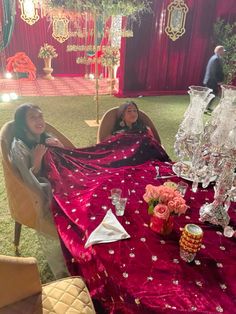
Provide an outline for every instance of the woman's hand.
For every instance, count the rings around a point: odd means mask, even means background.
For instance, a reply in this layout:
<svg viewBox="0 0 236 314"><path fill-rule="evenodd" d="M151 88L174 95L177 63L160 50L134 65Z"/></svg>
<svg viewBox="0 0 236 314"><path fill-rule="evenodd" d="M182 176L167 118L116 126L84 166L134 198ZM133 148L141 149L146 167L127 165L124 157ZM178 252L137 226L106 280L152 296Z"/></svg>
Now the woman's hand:
<svg viewBox="0 0 236 314"><path fill-rule="evenodd" d="M45 154L47 150L47 148L46 146L42 144L38 144L33 150L33 162L32 171L35 175L38 174L41 168L41 165L43 157Z"/></svg>
<svg viewBox="0 0 236 314"><path fill-rule="evenodd" d="M45 142L47 145L59 147L63 148L64 146L57 138L53 138L49 137L51 138L47 138Z"/></svg>

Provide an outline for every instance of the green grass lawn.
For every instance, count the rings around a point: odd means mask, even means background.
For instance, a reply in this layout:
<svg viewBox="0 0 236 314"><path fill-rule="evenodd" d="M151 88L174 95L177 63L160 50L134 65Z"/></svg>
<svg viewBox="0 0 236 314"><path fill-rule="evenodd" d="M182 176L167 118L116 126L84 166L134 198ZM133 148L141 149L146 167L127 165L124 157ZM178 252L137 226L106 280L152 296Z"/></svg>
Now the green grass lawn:
<svg viewBox="0 0 236 314"><path fill-rule="evenodd" d="M39 105L44 112L45 120L54 126L65 135L78 147L82 147L89 146L96 143L96 138L97 128L90 128L83 120L94 120L96 116L96 106L92 96L74 96L72 97L23 97L13 103L0 103L0 128L5 123L13 119L15 109L18 105L26 102L30 102ZM133 99L139 106L139 108L145 111L151 118L156 126L162 140L162 143L165 147L170 157L174 160L176 159L173 150L173 144L177 130L187 106L189 103L189 96L160 96L156 97L146 97ZM2 168L0 168L0 254L9 255L14 255L14 247L12 243L14 223L10 216L5 189ZM20 251L22 256L33 256L37 258L43 282L49 281L53 277L42 254L35 231L24 226L23 225L20 246ZM102 96L99 98L100 108L100 118L108 109L123 103L128 99L122 99L109 96Z"/></svg>

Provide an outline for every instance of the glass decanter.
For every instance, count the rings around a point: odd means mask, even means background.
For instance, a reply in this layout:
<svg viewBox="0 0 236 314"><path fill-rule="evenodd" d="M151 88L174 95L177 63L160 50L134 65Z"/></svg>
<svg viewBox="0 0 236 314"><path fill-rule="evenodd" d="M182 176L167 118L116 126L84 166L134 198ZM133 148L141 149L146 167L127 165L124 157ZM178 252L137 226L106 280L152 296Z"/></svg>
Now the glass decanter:
<svg viewBox="0 0 236 314"><path fill-rule="evenodd" d="M203 134L201 139L201 143L195 153L192 160L192 164L194 175L193 186L193 190L196 190L199 181L201 181L203 188L207 187L211 181L213 177L218 176L221 172L223 164L222 160L225 158L225 144L228 138L229 132L233 129L235 124L236 106L236 88L232 86L222 85L222 96L220 101L218 105L213 112L210 120L206 123Z"/></svg>
<svg viewBox="0 0 236 314"><path fill-rule="evenodd" d="M220 102L214 111L211 119L206 126L202 143L202 149L207 147L208 151L208 161L207 161L205 174L202 178L204 187L208 185L211 177L217 174L217 179L215 189L214 199L213 203L203 205L200 210L200 217L201 221L207 221L213 224L220 225L224 228L228 225L230 219L227 211L230 205L230 200L232 196L235 196L235 188L233 188L234 175L234 171L236 167L236 87L232 86L222 85L222 97ZM198 165L202 162L203 156L198 157Z"/></svg>
<svg viewBox="0 0 236 314"><path fill-rule="evenodd" d="M177 132L174 147L175 152L181 161L176 167L178 173L176 174L181 175L182 170L181 163L185 159L192 160L198 148L204 128L203 117L203 113L207 105L215 96L211 94L212 90L206 87L198 86L190 86L188 93L190 96L190 103L184 115L184 118Z"/></svg>

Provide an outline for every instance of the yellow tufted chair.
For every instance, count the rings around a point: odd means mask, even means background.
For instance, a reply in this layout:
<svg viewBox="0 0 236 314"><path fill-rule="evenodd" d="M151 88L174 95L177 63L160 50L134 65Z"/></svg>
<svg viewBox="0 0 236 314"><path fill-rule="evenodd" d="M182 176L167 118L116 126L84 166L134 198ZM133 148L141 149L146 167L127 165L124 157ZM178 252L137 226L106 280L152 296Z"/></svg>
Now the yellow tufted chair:
<svg viewBox="0 0 236 314"><path fill-rule="evenodd" d="M81 277L70 277L59 280L43 285L41 285L36 259L32 257L22 258L24 257L12 257L0 255L0 314L83 314L95 314L95 312L93 304L87 288Z"/></svg>
<svg viewBox="0 0 236 314"><path fill-rule="evenodd" d="M97 143L99 143L111 136L116 122L117 116L118 107L114 107L106 112L103 116L100 123L97 134ZM157 141L161 144L160 136L159 135L153 123L146 113L141 110L139 110L139 116L143 123L151 129L153 134Z"/></svg>
<svg viewBox="0 0 236 314"><path fill-rule="evenodd" d="M0 142L2 162L6 189L8 200L10 212L12 217L15 221L15 228L14 243L16 247L16 253L18 253L18 247L20 238L21 226L22 224L37 230L36 223L36 207L40 206L41 200L39 196L28 186L24 183L18 171L13 166L9 158L9 154L13 138L14 122L12 121L7 123L2 127L0 135ZM61 141L65 147L69 147L74 148L74 146L65 136L52 126L50 124L46 124L46 132L50 133ZM40 230L46 233L46 234L55 235L56 230L50 223L45 220L45 222Z"/></svg>

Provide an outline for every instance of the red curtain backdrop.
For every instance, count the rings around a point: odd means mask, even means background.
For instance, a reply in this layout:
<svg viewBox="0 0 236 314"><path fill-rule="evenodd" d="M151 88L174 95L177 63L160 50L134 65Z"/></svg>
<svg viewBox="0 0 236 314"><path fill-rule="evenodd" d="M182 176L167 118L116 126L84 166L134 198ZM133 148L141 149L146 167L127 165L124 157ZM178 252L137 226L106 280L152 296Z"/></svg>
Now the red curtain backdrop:
<svg viewBox="0 0 236 314"><path fill-rule="evenodd" d="M87 39L73 37L68 39L64 43L60 43L52 37L52 25L48 17L40 18L32 27L22 20L20 16L21 12L17 4L15 26L12 38L7 48L5 49L6 57L12 56L16 53L22 51L28 55L37 68L37 73L41 75L44 65L44 61L38 58L38 53L41 46L45 43L53 45L58 53L58 57L53 59L52 64L53 70L53 75L76 76L82 76L86 73L94 73L94 64L88 65L76 64L76 58L80 56L84 56L84 52L67 52L66 50L68 45L93 45L94 40L92 35ZM85 29L85 18L80 17L77 22L80 29ZM107 69L106 69L99 65L99 74L103 73L104 76L107 76ZM93 29L93 22L88 15L87 28L89 24L89 29ZM108 41L107 37L103 37L102 40L98 45L107 45ZM111 24L111 20L108 20L105 26L109 28ZM78 29L73 28L72 31L77 31Z"/></svg>
<svg viewBox="0 0 236 314"><path fill-rule="evenodd" d="M123 44L124 55L121 61L120 78L120 86L118 96L133 97L131 96L146 95L185 94L189 85L202 85L203 76L208 59L213 54L214 44L212 40L213 26L214 22L220 17L229 22L235 21L236 13L236 6L235 0L184 0L189 9L186 20L186 33L174 42L167 36L164 30L167 22L167 7L172 0L154 0L152 5L153 9L153 14L148 14L142 17L142 21L140 25L134 25L134 37L126 40Z"/></svg>
<svg viewBox="0 0 236 314"><path fill-rule="evenodd" d="M15 27L11 41L9 45L6 49L6 56L12 56L17 52L22 51L26 53L30 58L35 65L39 73L44 66L43 60L38 58L38 53L41 46L46 42L54 46L58 54L57 58L53 59L52 66L54 70L53 74L63 73L70 74L75 74L84 73L84 65L80 65L76 63L76 57L78 56L78 52L66 52L66 48L68 44L74 44L73 39L69 39L65 42L61 44L52 37L52 26L49 21L45 18L40 18L35 24L31 26L22 20L20 16L20 11L17 7L17 12L16 16Z"/></svg>
<svg viewBox="0 0 236 314"><path fill-rule="evenodd" d="M184 0L189 9L186 21L186 33L180 38L174 42L166 36L164 29L167 21L167 7L172 0L153 0L153 13L145 15L141 17L141 23L134 24L134 38L122 39L121 65L118 73L120 81L119 91L118 95L122 97L127 96L173 94L181 94L186 93L187 87L192 84L201 85L207 61L214 49L214 45L212 39L213 24L218 17L223 18L227 21L231 22L235 21L236 13L236 9L235 0ZM72 38L61 44L52 37L52 27L46 18L41 19L32 26L29 25L21 19L19 9L17 8L16 20L15 27L11 41L9 45L5 50L6 56L11 56L20 51L24 51L31 59L37 68L38 74L42 72L43 64L43 60L38 58L38 53L40 46L47 42L55 47L58 53L58 58L54 59L52 65L54 70L53 74L66 76L73 75L83 75L93 70L91 66L78 65L75 58L79 56L79 52L66 52L67 45L82 43L81 40Z"/></svg>

